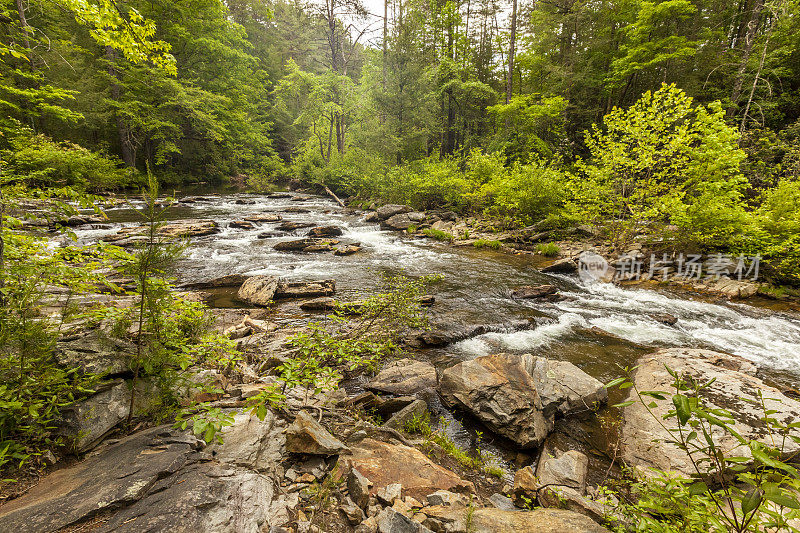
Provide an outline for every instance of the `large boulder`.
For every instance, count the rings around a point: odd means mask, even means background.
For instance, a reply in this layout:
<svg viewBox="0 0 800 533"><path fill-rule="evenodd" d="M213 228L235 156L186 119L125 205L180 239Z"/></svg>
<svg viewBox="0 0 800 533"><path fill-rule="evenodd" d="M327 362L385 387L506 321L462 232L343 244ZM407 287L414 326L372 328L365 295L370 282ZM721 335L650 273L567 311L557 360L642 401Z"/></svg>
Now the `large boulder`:
<svg viewBox="0 0 800 533"><path fill-rule="evenodd" d="M277 451L282 441L280 424L269 414L264 421L238 414L232 427L225 428L225 443L201 452L204 444L188 433L162 426L138 432L104 448L81 463L62 469L44 478L26 494L0 506L0 530L26 533L54 532L75 524L87 523L100 516L93 532L185 532L210 533L224 531L252 533L286 525L285 512L274 493L275 483L270 473L277 471L280 456Z"/></svg>
<svg viewBox="0 0 800 533"><path fill-rule="evenodd" d="M135 352L135 347L129 343L106 335L101 329L97 328L84 335L78 335L63 339L57 343L54 353L59 364L66 368L77 368L86 373L114 375L128 371L130 359Z"/></svg>
<svg viewBox="0 0 800 533"><path fill-rule="evenodd" d="M312 227L316 224L305 222L300 222L286 221L277 226L276 229L280 231L294 231L298 229Z"/></svg>
<svg viewBox="0 0 800 533"><path fill-rule="evenodd" d="M730 411L735 420L734 429L745 439L760 440L772 446L767 430L761 421L763 414L755 393L762 392L766 409L775 411L770 416L782 423L796 422L800 411L800 401L784 395L755 376L756 366L741 357L700 349L672 348L660 350L639 360L632 378L638 390L671 391L673 379L664 366L682 375L704 383L714 380L702 393L708 410L723 409ZM671 401L663 401L648 409L638 401L623 408L623 424L621 430L621 456L627 464L638 467L646 474L649 467L692 475L695 471L686 453L666 441L673 438L662 426L677 427L677 421L673 418L665 421L661 418L674 407ZM727 455L750 456L750 450L729 434L715 431L712 435L717 446ZM796 451L800 446L787 439L787 451ZM629 392L628 400L635 399L634 392Z"/></svg>
<svg viewBox="0 0 800 533"><path fill-rule="evenodd" d="M278 222L282 220L282 216L276 213L265 213L263 214L256 214L248 216L243 218L245 221L261 223L268 222Z"/></svg>
<svg viewBox="0 0 800 533"><path fill-rule="evenodd" d="M437 376L435 368L429 363L405 358L388 364L365 386L370 390L399 395L414 394L429 388L435 388L437 384Z"/></svg>
<svg viewBox="0 0 800 533"><path fill-rule="evenodd" d="M339 464L343 467L342 473L346 475L353 468L371 483L370 492L373 496L389 485L397 483L402 485L404 495L409 496L421 501L429 494L442 489L455 492L474 493L473 484L460 478L457 474L433 462L423 453L415 448L398 444L392 444L367 438L350 447L351 455L340 455Z"/></svg>
<svg viewBox="0 0 800 533"><path fill-rule="evenodd" d="M481 508L453 508L436 506L422 509L427 518L422 522L432 530L450 533L515 533L519 532L534 533L607 533L607 530L586 516L567 510L538 508L532 511L506 510L491 507Z"/></svg>
<svg viewBox="0 0 800 533"><path fill-rule="evenodd" d="M506 437L524 448L530 448L540 444L552 428L553 421L543 413L542 405L535 383L524 367L520 358L502 354L481 357L460 363L444 371L440 381L440 392L446 403L452 407L458 407L470 412L495 432Z"/></svg>
<svg viewBox="0 0 800 533"><path fill-rule="evenodd" d="M527 372L532 376L541 400L545 416L560 415L565 416L583 412L594 411L608 400L607 390L600 381L590 376L573 364L566 361L550 360L542 357L525 354L523 359Z"/></svg>
<svg viewBox="0 0 800 533"><path fill-rule="evenodd" d="M401 214L407 213L413 211L411 207L404 205L391 204L387 204L378 208L376 211L377 216L379 220L386 220L394 216Z"/></svg>
<svg viewBox="0 0 800 533"><path fill-rule="evenodd" d="M577 263L573 259L569 258L565 258L557 260L548 266L541 269L541 272L546 273L557 273L568 274L577 272L578 268Z"/></svg>
<svg viewBox="0 0 800 533"><path fill-rule="evenodd" d="M387 219L382 221L381 226L386 229L401 231L406 231L409 227L418 225L420 221L412 219L412 218L410 213L404 213L395 215Z"/></svg>
<svg viewBox="0 0 800 533"><path fill-rule="evenodd" d="M279 283L277 278L273 276L260 275L248 278L241 286L237 293L238 299L250 304L265 307L270 305L276 293Z"/></svg>
<svg viewBox="0 0 800 533"><path fill-rule="evenodd" d="M83 453L93 448L114 428L128 417L131 393L128 385L123 380L118 380L100 392L65 409L62 413L62 421L59 432L67 436L75 453Z"/></svg>

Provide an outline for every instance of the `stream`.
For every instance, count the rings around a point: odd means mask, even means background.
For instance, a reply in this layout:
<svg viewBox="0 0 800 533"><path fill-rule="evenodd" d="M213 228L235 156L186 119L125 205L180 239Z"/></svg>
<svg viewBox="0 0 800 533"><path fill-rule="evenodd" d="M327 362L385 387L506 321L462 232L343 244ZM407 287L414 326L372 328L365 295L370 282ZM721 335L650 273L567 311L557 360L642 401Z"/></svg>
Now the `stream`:
<svg viewBox="0 0 800 533"><path fill-rule="evenodd" d="M674 346L704 348L736 354L757 363L761 378L781 388L795 388L800 379L800 315L791 309L765 301L753 301L756 305L719 301L675 293L597 283L588 285L573 276L541 274L536 268L546 261L537 256L508 254L487 249L459 247L379 229L377 224L364 222L365 213L344 209L326 198L295 194L287 199L237 193L196 197L192 203L181 203L168 211L168 220L203 218L218 221L221 233L193 239L179 267L179 283L199 282L230 274L268 274L291 280L336 279L338 300L353 300L378 288L377 272L402 273L412 277L439 273L444 278L432 288L437 302L431 309L432 323L442 325L501 324L524 318L537 323L531 330L489 333L437 349L424 350L425 356L442 369L460 360L501 351L534 354L570 361L604 383L620 375L620 366L633 365L639 356L658 347ZM259 239L262 232L273 232L279 223L259 223L255 230L229 228L230 221L261 213L278 213L287 221L340 226L344 231L342 243L360 242L362 250L354 255L341 257L328 253L306 254L274 251L273 246L279 241L300 238L308 229ZM75 233L83 244L117 232L121 226L140 223L139 215L131 207L108 209L109 225L80 227ZM509 295L514 287L546 283L556 285L565 297L562 301L514 300ZM273 321L299 324L309 320L309 315L299 310L297 301L278 304ZM213 307L244 306L236 301L232 289L214 290L208 303ZM676 326L664 325L647 315L666 312L678 318ZM457 423L448 425L448 431L462 442L468 440L464 427Z"/></svg>

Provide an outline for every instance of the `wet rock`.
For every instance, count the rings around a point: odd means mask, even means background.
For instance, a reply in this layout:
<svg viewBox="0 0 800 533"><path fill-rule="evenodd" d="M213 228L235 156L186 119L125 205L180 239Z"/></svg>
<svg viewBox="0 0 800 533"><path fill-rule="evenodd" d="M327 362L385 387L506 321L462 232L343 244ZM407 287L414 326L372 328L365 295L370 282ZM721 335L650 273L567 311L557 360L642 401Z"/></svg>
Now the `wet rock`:
<svg viewBox="0 0 800 533"><path fill-rule="evenodd" d="M312 212L310 210L306 208L296 207L288 207L283 209L283 212L287 213L302 214L308 213ZM309 226L303 226L305 227L309 227L314 225L312 224L307 225Z"/></svg>
<svg viewBox="0 0 800 533"><path fill-rule="evenodd" d="M335 244L339 241L332 241L328 242L323 242L316 244L311 245L306 247L301 251L308 253L313 253L326 252L335 250Z"/></svg>
<svg viewBox="0 0 800 533"><path fill-rule="evenodd" d="M249 221L243 220L236 220L238 221L233 221L229 223L229 227L239 229L251 230L256 228L254 223Z"/></svg>
<svg viewBox="0 0 800 533"><path fill-rule="evenodd" d="M90 331L84 335L69 337L57 343L54 354L59 364L66 368L78 368L85 373L113 375L121 374L130 370L128 365L135 351L134 345L124 341L110 337L99 328Z"/></svg>
<svg viewBox="0 0 800 533"><path fill-rule="evenodd" d="M545 285L531 286L523 286L513 290L511 294L513 299L535 299L548 297L557 294L558 290L555 286L546 284Z"/></svg>
<svg viewBox="0 0 800 533"><path fill-rule="evenodd" d="M181 221L168 223L157 230L160 236L171 238L185 238L212 235L220 232L218 223L212 220L196 219L190 219ZM132 245L146 240L147 227L143 226L131 226L121 228L116 234L112 235L104 236L101 240L122 246Z"/></svg>
<svg viewBox="0 0 800 533"><path fill-rule="evenodd" d="M428 388L435 388L437 384L437 377L435 368L430 363L408 359L403 359L389 363L381 370L376 377L367 384L366 389L399 395L412 395Z"/></svg>
<svg viewBox="0 0 800 533"><path fill-rule="evenodd" d="M519 358L502 354L481 357L460 363L444 371L440 383L439 390L442 397L449 406L462 408L475 416L495 432L511 440L524 448L534 447L542 442L552 428L553 421L544 415L541 401L534 380L528 373Z"/></svg>
<svg viewBox="0 0 800 533"><path fill-rule="evenodd" d="M307 222L297 222L287 221L277 225L276 229L280 231L294 231L298 229L313 227L315 224Z"/></svg>
<svg viewBox="0 0 800 533"><path fill-rule="evenodd" d="M733 299L748 298L757 294L760 284L749 280L734 280L722 275L719 279L710 278L699 283L698 287L705 291L717 294L729 299Z"/></svg>
<svg viewBox="0 0 800 533"><path fill-rule="evenodd" d="M361 250L361 246L352 244L337 249L333 251L333 254L339 256L346 256L351 255Z"/></svg>
<svg viewBox="0 0 800 533"><path fill-rule="evenodd" d="M343 234L343 230L339 227L330 225L328 226L321 226L315 227L310 230L307 235L310 237L323 237L340 236Z"/></svg>
<svg viewBox="0 0 800 533"><path fill-rule="evenodd" d="M323 297L319 298L316 298L312 300L306 301L300 304L300 309L307 311L326 311L334 309L336 305L336 300L331 297Z"/></svg>
<svg viewBox="0 0 800 533"><path fill-rule="evenodd" d="M248 276L241 274L232 274L223 276L206 281L197 282L184 284L180 286L181 288L196 289L218 288L223 287L237 287L242 285L248 278Z"/></svg>
<svg viewBox="0 0 800 533"><path fill-rule="evenodd" d="M238 299L250 304L265 307L271 304L279 285L278 279L273 276L260 275L248 278L241 286L236 294Z"/></svg>
<svg viewBox="0 0 800 533"><path fill-rule="evenodd" d="M279 242L274 245L273 248L278 251L306 251L307 248L320 245L323 241L313 238L305 238L303 239L299 239Z"/></svg>
<svg viewBox="0 0 800 533"><path fill-rule="evenodd" d="M463 340L488 333L496 332L505 333L529 329L536 324L535 322L524 320L512 320L508 322L500 324L486 324L462 326L453 328L443 329L439 327L430 331L426 331L410 339L409 343L414 346L423 347L442 347Z"/></svg>
<svg viewBox="0 0 800 533"><path fill-rule="evenodd" d="M577 272L578 268L574 260L570 258L565 258L557 260L553 263L541 269L541 272L546 273L556 273L569 274Z"/></svg>
<svg viewBox="0 0 800 533"><path fill-rule="evenodd" d="M107 219L101 216L95 215L72 215L67 218L55 222L56 225L68 227L74 227L89 224L101 223L107 221Z"/></svg>
<svg viewBox="0 0 800 533"><path fill-rule="evenodd" d="M412 219L408 213L405 213L392 216L388 219L382 221L381 228L399 231L405 231L411 226L418 225L420 221Z"/></svg>
<svg viewBox="0 0 800 533"><path fill-rule="evenodd" d="M600 381L590 376L573 364L566 361L551 360L541 357L528 354L522 356L525 367L533 379L542 404L543 412L547 418L557 414L563 416L590 411L594 411L608 400L607 390Z"/></svg>
<svg viewBox="0 0 800 533"><path fill-rule="evenodd" d="M457 216L455 212L448 210L438 209L434 209L427 212L431 217L435 217L441 220L446 221L452 222L457 220Z"/></svg>
<svg viewBox="0 0 800 533"><path fill-rule="evenodd" d="M334 437L312 417L302 410L296 417L294 422L286 431L286 450L293 453L330 456L338 454L348 449L343 443Z"/></svg>
<svg viewBox="0 0 800 533"><path fill-rule="evenodd" d="M274 213L266 213L264 214L257 214L248 216L243 218L244 222L245 221L260 223L266 223L277 222L282 220L282 216L278 214Z"/></svg>
<svg viewBox="0 0 800 533"><path fill-rule="evenodd" d="M370 494L370 490L373 486L372 482L362 475L357 468L351 468L347 478L347 487L349 495L360 508L365 509L369 502Z"/></svg>
<svg viewBox="0 0 800 533"><path fill-rule="evenodd" d="M438 465L432 461L420 451L414 448L399 444L390 444L367 437L351 447L351 455L340 455L339 462L343 472L354 468L372 482L371 494L375 494L381 489L392 483L400 483L406 495L421 500L428 494L441 489L459 492L475 492L472 483L461 479L457 474Z"/></svg>
<svg viewBox="0 0 800 533"><path fill-rule="evenodd" d="M234 203L237 205L253 205L256 203L255 200L247 199L236 199Z"/></svg>
<svg viewBox="0 0 800 533"><path fill-rule="evenodd" d="M704 383L714 380L702 394L708 410L723 409L730 411L735 422L733 427L744 439L761 440L770 444L770 439L761 421L763 414L760 406L751 401L757 400L756 391L762 391L766 409L776 411L770 416L782 423L795 422L800 411L800 401L789 397L755 377L756 366L741 357L700 349L673 348L663 349L639 359L632 379L639 390L671 390L673 379L665 369L665 365L677 373ZM645 475L649 467L675 471L687 476L696 472L685 453L666 441L673 437L661 427L661 417L674 408L671 401L660 401L652 410L658 420L653 419L644 406L637 402L625 407L622 414L623 422L621 430L621 456L625 462L641 469ZM712 435L717 446L729 455L750 456L750 450L727 433L716 432ZM800 447L791 441L787 441L786 452L792 452ZM674 418L664 422L668 428L678 427ZM626 399L633 400L633 392Z"/></svg>
<svg viewBox="0 0 800 533"><path fill-rule="evenodd" d="M654 320L661 323L666 325L673 326L678 322L678 318L673 315L666 313L655 313L647 315Z"/></svg>
<svg viewBox="0 0 800 533"><path fill-rule="evenodd" d="M83 453L93 448L114 428L128 417L130 405L130 389L124 381L119 380L100 392L65 409L62 414L62 422L59 428L59 433L66 436L71 442L72 450L77 453Z"/></svg>
<svg viewBox="0 0 800 533"><path fill-rule="evenodd" d="M379 220L386 220L394 216L406 213L413 211L411 207L404 205L391 204L387 204L378 208L376 211L376 214Z"/></svg>
<svg viewBox="0 0 800 533"><path fill-rule="evenodd" d="M371 222L369 223L378 222L381 220L377 212L370 212L372 213L368 213L364 219L365 222Z"/></svg>
<svg viewBox="0 0 800 533"><path fill-rule="evenodd" d="M401 430L409 423L416 419L420 419L428 414L428 406L426 402L422 400L415 400L410 404L403 408L392 416L383 426L397 430Z"/></svg>
<svg viewBox="0 0 800 533"><path fill-rule="evenodd" d="M313 197L307 196L295 196L291 198L291 201L296 202L304 202L312 200Z"/></svg>
<svg viewBox="0 0 800 533"><path fill-rule="evenodd" d="M273 192L275 193L266 194L267 198L274 199L287 199L292 197L293 196L291 193L287 192Z"/></svg>
<svg viewBox="0 0 800 533"><path fill-rule="evenodd" d="M306 282L280 282L275 292L275 298L307 298L331 296L335 294L335 280L334 279Z"/></svg>

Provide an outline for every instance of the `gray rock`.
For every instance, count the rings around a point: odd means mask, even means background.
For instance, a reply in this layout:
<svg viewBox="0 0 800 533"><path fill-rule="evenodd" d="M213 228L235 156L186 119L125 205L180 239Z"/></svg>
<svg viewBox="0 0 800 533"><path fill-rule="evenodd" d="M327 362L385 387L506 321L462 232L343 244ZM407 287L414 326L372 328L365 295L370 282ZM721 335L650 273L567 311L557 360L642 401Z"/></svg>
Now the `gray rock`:
<svg viewBox="0 0 800 533"><path fill-rule="evenodd" d="M527 285L514 289L511 294L513 299L534 299L543 298L555 295L559 290L553 285L546 284L544 285L531 286Z"/></svg>
<svg viewBox="0 0 800 533"><path fill-rule="evenodd" d="M428 404L423 400L415 400L410 404L403 408L392 416L387 422L383 424L386 427L397 430L401 430L409 423L415 419L418 419L424 417L428 414Z"/></svg>
<svg viewBox="0 0 800 533"><path fill-rule="evenodd" d="M320 297L315 299L304 302L300 304L300 309L308 311L325 311L334 309L336 302L335 298L329 297Z"/></svg>
<svg viewBox="0 0 800 533"><path fill-rule="evenodd" d="M376 518L379 533L433 533L430 529L389 507L382 510Z"/></svg>
<svg viewBox="0 0 800 533"><path fill-rule="evenodd" d="M408 213L399 214L382 221L381 226L386 229L401 231L407 230L410 226L419 224L419 222L412 219Z"/></svg>
<svg viewBox="0 0 800 533"><path fill-rule="evenodd" d="M359 245L352 244L350 245L344 246L333 251L333 254L337 256L347 256L356 253L362 249Z"/></svg>
<svg viewBox="0 0 800 533"><path fill-rule="evenodd" d="M525 354L522 358L527 371L533 379L537 389L545 416L560 415L569 415L581 412L594 411L608 400L607 390L600 381L588 375L572 363L565 361L550 360L542 357Z"/></svg>
<svg viewBox="0 0 800 533"><path fill-rule="evenodd" d="M128 371L130 359L135 352L135 347L131 344L121 340L111 338L98 328L82 336L58 342L54 354L59 364L66 368L79 368L86 373L115 375Z"/></svg>
<svg viewBox="0 0 800 533"><path fill-rule="evenodd" d="M460 363L444 371L439 388L441 396L449 406L462 408L473 414L495 432L508 438L524 448L534 447L542 442L552 428L553 420L544 415L541 401L535 383L524 367L519 357L498 354L481 357Z"/></svg>
<svg viewBox="0 0 800 533"><path fill-rule="evenodd" d="M249 304L266 307L270 305L278 288L278 279L273 276L258 275L248 278L241 286L237 293L237 298Z"/></svg>
<svg viewBox="0 0 800 533"><path fill-rule="evenodd" d="M470 501L464 495L444 490L439 490L426 496L426 501L428 506L440 506L445 507L464 506Z"/></svg>
<svg viewBox="0 0 800 533"><path fill-rule="evenodd" d="M395 501L402 498L402 485L399 483L393 483L384 487L377 491L376 495L379 501L386 505L392 506L395 502Z"/></svg>
<svg viewBox="0 0 800 533"><path fill-rule="evenodd" d="M570 450L557 457L546 457L542 458L537 466L536 474L541 488L542 486L555 486L568 487L576 490L581 494L585 493L586 485L586 479L588 472L588 457L584 454L576 450Z"/></svg>
<svg viewBox="0 0 800 533"><path fill-rule="evenodd" d="M510 498L506 496L499 493L495 493L489 497L488 500L495 508L506 511L518 511L513 502Z"/></svg>
<svg viewBox="0 0 800 533"><path fill-rule="evenodd" d="M248 216L243 218L245 221L261 223L266 222L278 222L282 220L282 216L276 213L266 213L264 214L257 214Z"/></svg>
<svg viewBox="0 0 800 533"><path fill-rule="evenodd" d="M287 241L282 241L275 244L273 248L278 251L297 251L310 252L323 251L326 249L332 249L332 246L325 240L317 238L304 238Z"/></svg>
<svg viewBox="0 0 800 533"><path fill-rule="evenodd" d="M390 363L384 367L378 375L366 385L366 389L400 395L407 395L414 394L428 388L437 386L437 377L435 368L430 363L408 359L402 359Z"/></svg>
<svg viewBox="0 0 800 533"><path fill-rule="evenodd" d="M330 456L339 454L348 448L332 435L313 418L307 413L301 410L293 423L286 431L286 450L293 453Z"/></svg>
<svg viewBox="0 0 800 533"><path fill-rule="evenodd" d="M283 282L279 283L275 293L275 298L306 298L332 296L336 293L335 282L332 278L327 280L323 280L308 282Z"/></svg>
<svg viewBox="0 0 800 533"><path fill-rule="evenodd" d="M129 386L124 381L118 381L109 388L98 393L65 409L62 415L63 423L59 430L61 434L66 435L71 442L73 451L77 453L83 453L91 449L101 441L111 430L128 417L131 394Z"/></svg>
<svg viewBox="0 0 800 533"><path fill-rule="evenodd" d="M369 503L370 489L372 487L372 483L355 468L352 468L348 474L347 483L348 493L353 500L360 508L365 509Z"/></svg>
<svg viewBox="0 0 800 533"><path fill-rule="evenodd" d="M362 509L353 502L351 498L347 497L343 503L341 504L339 508L345 516L349 524L354 526L362 522L366 518Z"/></svg>
<svg viewBox="0 0 800 533"><path fill-rule="evenodd" d="M313 227L314 225L313 223L301 222L292 222L288 221L282 223L275 228L279 231L294 231L298 229Z"/></svg>
<svg viewBox="0 0 800 533"><path fill-rule="evenodd" d="M285 423L277 417L269 410L263 421L248 413L239 413L234 415L234 423L230 426L223 428L220 434L223 440L223 444L213 444L206 450L222 463L243 467L262 473L274 473L274 468L281 460L285 437L281 434Z"/></svg>
<svg viewBox="0 0 800 533"><path fill-rule="evenodd" d="M378 208L376 211L376 214L379 220L385 220L397 215L407 213L413 211L411 207L404 205L391 204L387 204Z"/></svg>
<svg viewBox="0 0 800 533"><path fill-rule="evenodd" d="M550 265L541 269L541 272L546 273L562 273L566 274L573 273L577 272L578 268L577 264L573 259L569 258L563 258L556 261Z"/></svg>
<svg viewBox="0 0 800 533"><path fill-rule="evenodd" d="M756 391L761 391L767 409L776 411L769 416L784 424L795 422L800 411L800 401L789 397L755 377L756 369L754 364L740 357L701 349L671 348L641 358L632 377L638 390L654 390L669 391L674 380L665 369L665 365L674 371L703 383L714 380L703 393L707 410L724 409L730 411L735 422L733 428L745 439L760 440L771 445L770 437L760 421L764 414L757 402ZM666 441L673 437L661 427L661 421L669 428L678 427L675 418L662 421L661 417L674 407L671 401L660 401L652 411L658 420L651 416L645 406L637 402L623 408L621 435L621 457L629 465L639 468L644 475L650 475L649 468L675 471L689 477L694 473L694 468L685 453ZM729 455L751 456L750 447L742 446L730 433L714 432L712 436L717 446ZM795 442L787 440L785 452L790 453L800 448ZM634 399L632 391L627 399Z"/></svg>

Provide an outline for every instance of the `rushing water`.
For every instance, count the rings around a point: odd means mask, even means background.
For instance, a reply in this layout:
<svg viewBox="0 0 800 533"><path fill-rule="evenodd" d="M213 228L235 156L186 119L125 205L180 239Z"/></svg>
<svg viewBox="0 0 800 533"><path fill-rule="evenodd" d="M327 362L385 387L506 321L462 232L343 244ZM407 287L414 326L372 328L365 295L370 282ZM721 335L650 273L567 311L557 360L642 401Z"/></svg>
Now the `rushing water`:
<svg viewBox="0 0 800 533"><path fill-rule="evenodd" d="M588 285L571 276L550 276L538 272L533 257L469 248L461 248L381 230L377 225L363 222L363 214L343 209L326 198L314 197L302 202L291 198L278 199L232 193L174 207L169 214L170 219L207 218L219 222L222 233L193 239L180 268L180 282L202 281L228 274L270 274L293 280L336 279L339 299L355 298L376 288L376 272L405 273L411 277L440 272L445 278L435 289L434 322L444 325L502 323L521 318L534 319L538 325L532 330L485 334L433 352L434 358L465 359L498 351L531 352L570 360L602 380L618 373L617 364L631 364L643 351L661 346L703 347L738 354L756 363L768 379L790 386L800 375L800 322L796 315L743 304L716 302L642 289L628 289L600 283ZM359 242L363 251L351 256L337 257L330 253L306 254L274 251L275 242L302 237L307 229L269 238L258 238L259 233L274 231L279 222L259 224L256 230L229 228L229 223L252 214L280 213L285 221L310 222L319 225L337 225L343 229L342 243ZM510 291L517 285L551 283L559 287L566 299L555 303L510 299ZM96 240L138 220L131 209L110 209L111 228L99 229L80 229L76 232L83 243ZM675 326L666 326L648 316L653 313L670 313L679 319ZM233 299L224 290L215 303L233 306ZM254 201L253 205L242 205L236 200Z"/></svg>

